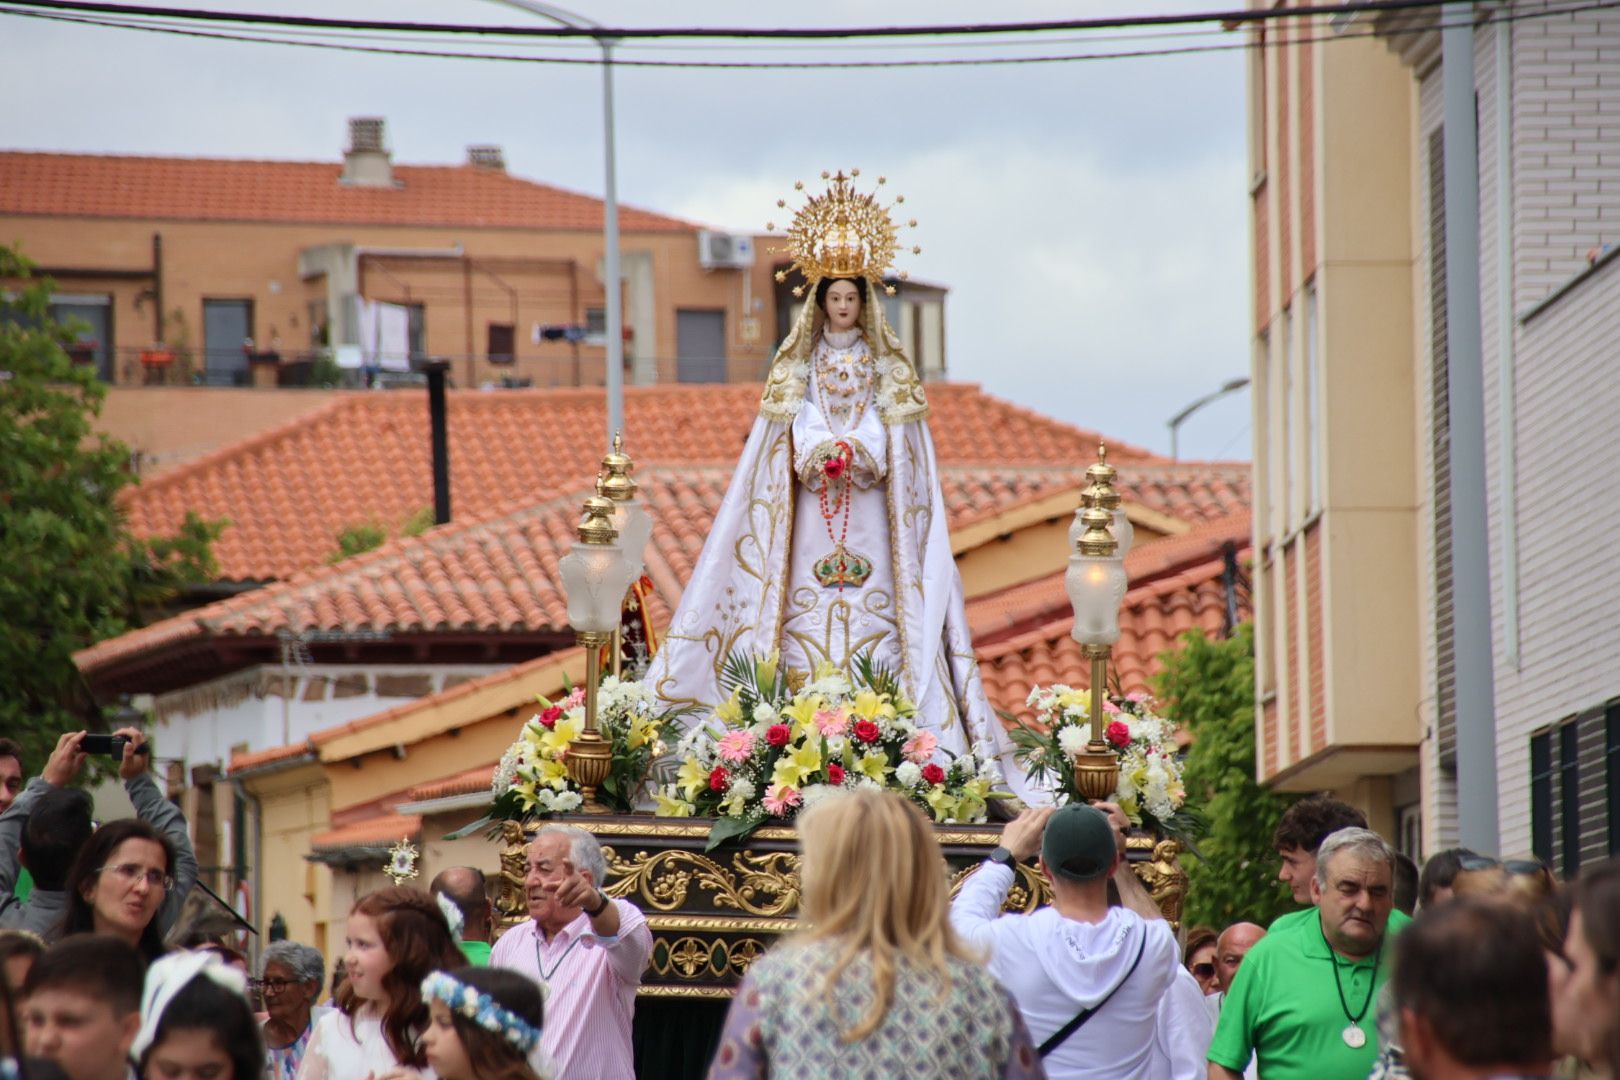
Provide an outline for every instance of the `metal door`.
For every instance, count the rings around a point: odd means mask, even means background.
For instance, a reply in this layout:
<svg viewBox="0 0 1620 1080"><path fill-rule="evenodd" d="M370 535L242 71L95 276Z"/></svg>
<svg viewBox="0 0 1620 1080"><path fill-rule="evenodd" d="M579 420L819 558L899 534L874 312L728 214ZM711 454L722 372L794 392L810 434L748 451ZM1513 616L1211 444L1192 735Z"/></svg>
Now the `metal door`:
<svg viewBox="0 0 1620 1080"><path fill-rule="evenodd" d="M727 378L725 316L724 310L703 310L681 309L677 311L677 380L682 383L702 383L725 382Z"/></svg>
<svg viewBox="0 0 1620 1080"><path fill-rule="evenodd" d="M252 336L252 309L250 300L220 300L204 299L203 307L204 365L207 383L211 385L248 385L250 380L248 360L244 345Z"/></svg>

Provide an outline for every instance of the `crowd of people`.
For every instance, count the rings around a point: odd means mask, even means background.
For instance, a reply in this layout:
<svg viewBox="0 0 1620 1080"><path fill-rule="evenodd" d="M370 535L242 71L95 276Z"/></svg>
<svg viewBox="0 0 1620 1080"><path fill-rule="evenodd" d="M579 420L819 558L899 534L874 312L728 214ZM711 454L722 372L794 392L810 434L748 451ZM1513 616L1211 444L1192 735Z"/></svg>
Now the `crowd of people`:
<svg viewBox="0 0 1620 1080"><path fill-rule="evenodd" d="M1501 860L1454 848L1418 866L1399 856L1354 807L1320 795L1293 804L1274 833L1279 875L1301 908L1264 926L1248 921L1176 933L1126 862L1126 817L1109 803L1026 810L1004 826L999 847L951 894L951 878L933 829L915 807L893 794L861 789L825 797L800 815L802 929L753 962L733 998L709 1071L713 1080L765 1077L1046 1077L1490 1080L1580 1080L1620 1075L1620 860L1610 860L1561 885L1539 860ZM65 734L39 775L23 784L22 751L0 739L0 1076L81 1080L623 1080L637 1075L631 1036L637 992L654 947L647 921L634 904L603 892L607 865L596 837L574 825L543 824L528 847L523 886L528 919L499 934L485 876L473 866L445 869L424 889L393 885L358 898L328 982L327 958L310 945L278 940L259 950L257 971L228 943L170 932L198 872L184 820L151 779L141 733L130 728L117 767L137 816L95 825L87 796L72 784L84 765L81 733ZM1050 882L1051 902L1027 914L1004 914L1005 900L1031 864Z"/></svg>

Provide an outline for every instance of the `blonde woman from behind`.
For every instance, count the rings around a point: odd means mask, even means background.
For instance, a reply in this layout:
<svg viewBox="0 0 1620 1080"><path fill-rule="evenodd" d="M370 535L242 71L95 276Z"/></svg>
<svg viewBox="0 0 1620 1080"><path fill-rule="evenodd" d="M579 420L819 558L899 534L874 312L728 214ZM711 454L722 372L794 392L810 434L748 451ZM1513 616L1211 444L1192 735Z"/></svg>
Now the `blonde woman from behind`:
<svg viewBox="0 0 1620 1080"><path fill-rule="evenodd" d="M809 926L755 962L734 998L710 1074L711 1080L765 1077L824 1078L907 1077L913 1080L1042 1077L1044 1072L1013 1000L948 925L949 871L930 827L916 808L894 793L860 790L830 794L804 811L798 823L801 848L802 918Z"/></svg>

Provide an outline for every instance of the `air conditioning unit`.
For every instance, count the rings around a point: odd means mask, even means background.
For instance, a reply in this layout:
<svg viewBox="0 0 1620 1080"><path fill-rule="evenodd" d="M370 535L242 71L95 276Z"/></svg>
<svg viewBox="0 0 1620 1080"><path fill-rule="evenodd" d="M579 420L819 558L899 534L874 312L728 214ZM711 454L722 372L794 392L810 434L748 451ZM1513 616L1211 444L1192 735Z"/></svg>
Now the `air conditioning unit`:
<svg viewBox="0 0 1620 1080"><path fill-rule="evenodd" d="M698 257L700 265L704 270L748 268L754 265L754 245L752 237L735 235L714 231L699 231L698 236Z"/></svg>

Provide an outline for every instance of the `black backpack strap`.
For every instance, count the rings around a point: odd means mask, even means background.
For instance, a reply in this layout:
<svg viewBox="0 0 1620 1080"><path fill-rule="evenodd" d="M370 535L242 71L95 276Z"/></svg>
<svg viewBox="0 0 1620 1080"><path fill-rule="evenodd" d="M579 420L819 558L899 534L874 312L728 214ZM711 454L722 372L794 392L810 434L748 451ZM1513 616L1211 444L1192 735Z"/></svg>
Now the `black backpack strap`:
<svg viewBox="0 0 1620 1080"><path fill-rule="evenodd" d="M1142 958L1145 948L1147 929L1144 923L1142 936L1135 959L1124 977L1094 1006L1083 1009L1061 1028L1041 1044L1038 1050L1039 1055L1044 1058L1054 1051L1076 1031L1081 1027L1117 993L1135 972Z"/></svg>

